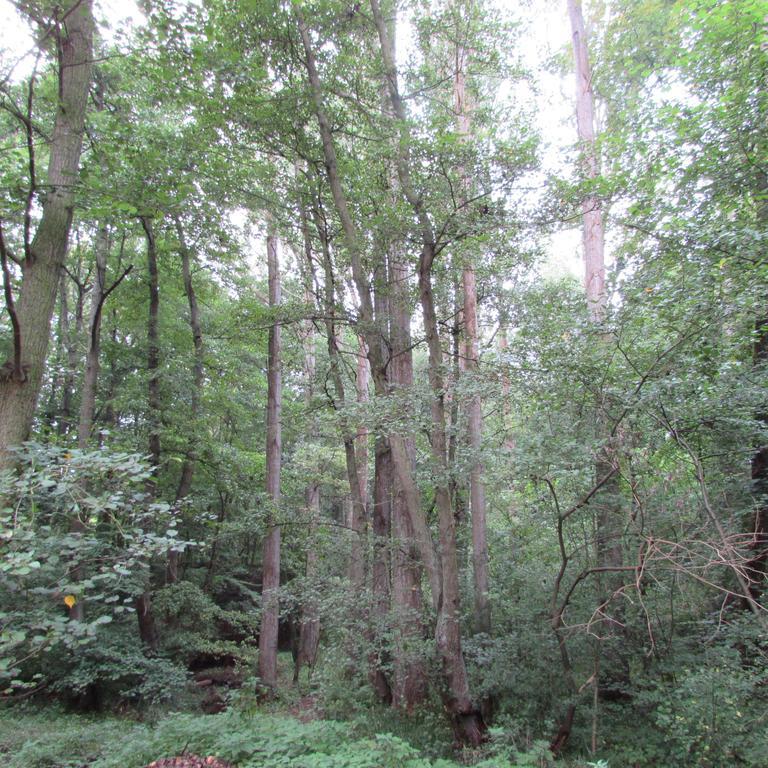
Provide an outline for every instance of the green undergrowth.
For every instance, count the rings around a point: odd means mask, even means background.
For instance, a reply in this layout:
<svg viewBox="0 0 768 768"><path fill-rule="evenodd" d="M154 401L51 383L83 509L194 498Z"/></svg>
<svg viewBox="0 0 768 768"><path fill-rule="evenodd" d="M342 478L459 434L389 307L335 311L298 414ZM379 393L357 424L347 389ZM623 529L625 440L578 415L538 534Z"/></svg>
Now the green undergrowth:
<svg viewBox="0 0 768 768"><path fill-rule="evenodd" d="M536 745L526 753L490 746L481 753L463 755L460 762L443 759L429 759L401 738L385 733L362 737L350 723L321 720L305 723L290 717L271 714L229 711L216 715L169 714L152 723L114 717L91 717L61 713L57 710L30 710L17 707L0 710L0 762L7 768L140 768L159 758L176 756L185 752L207 756L214 755L241 768L448 768L471 764L481 768L547 768L551 763L544 745Z"/></svg>

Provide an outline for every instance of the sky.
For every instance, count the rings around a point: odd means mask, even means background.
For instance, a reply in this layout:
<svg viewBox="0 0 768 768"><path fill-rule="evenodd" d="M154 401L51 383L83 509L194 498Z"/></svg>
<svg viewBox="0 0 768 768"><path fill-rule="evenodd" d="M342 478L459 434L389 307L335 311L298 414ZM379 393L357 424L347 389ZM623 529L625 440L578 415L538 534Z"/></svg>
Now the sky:
<svg viewBox="0 0 768 768"><path fill-rule="evenodd" d="M494 0L502 14L511 13L513 7L517 13L531 21L521 36L519 53L534 76L539 92L531 95L536 101L536 120L544 143L542 157L544 171L556 171L564 149L575 144L576 132L574 109L575 89L573 77L549 71L545 63L570 45L570 29L564 0L529 0L514 4L506 0ZM0 0L0 80L22 78L32 71L34 43L28 27L20 18L9 0ZM545 277L555 278L569 274L581 280L580 237L578 227L553 233L546 246L547 257L541 271ZM96 12L102 35L108 39L114 39L129 29L132 24L141 24L144 18L133 0L96 0ZM407 43L403 47L407 56Z"/></svg>

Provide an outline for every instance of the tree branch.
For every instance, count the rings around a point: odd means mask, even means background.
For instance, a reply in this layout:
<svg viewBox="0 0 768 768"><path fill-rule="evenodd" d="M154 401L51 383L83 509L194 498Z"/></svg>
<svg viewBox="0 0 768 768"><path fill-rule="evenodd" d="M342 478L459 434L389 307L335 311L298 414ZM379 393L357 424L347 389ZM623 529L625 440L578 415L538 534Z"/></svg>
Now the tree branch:
<svg viewBox="0 0 768 768"><path fill-rule="evenodd" d="M9 377L18 382L22 382L27 378L22 364L21 331L13 297L10 270L8 264L8 254L2 230L2 225L0 222L0 259L2 266L5 301L13 329L13 362Z"/></svg>

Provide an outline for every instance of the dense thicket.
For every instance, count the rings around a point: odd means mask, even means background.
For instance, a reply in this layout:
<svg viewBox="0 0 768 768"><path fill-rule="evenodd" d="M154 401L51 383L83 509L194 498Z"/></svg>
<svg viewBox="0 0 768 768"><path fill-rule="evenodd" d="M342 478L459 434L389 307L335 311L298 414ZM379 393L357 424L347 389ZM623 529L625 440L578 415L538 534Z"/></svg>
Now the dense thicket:
<svg viewBox="0 0 768 768"><path fill-rule="evenodd" d="M6 701L53 699L86 711L168 702L193 709L292 705L331 717L379 720L434 756L454 745L497 764L534 743L537 760L590 754L618 765L762 765L768 729L765 584L768 561L768 449L765 369L768 353L767 3L763 0L617 0L584 9L570 0L561 22L573 30L573 51L539 63L575 82L571 144L554 159L530 55L533 8L473 0L342 3L209 0L189 4L142 2L143 22L122 38L92 36L92 5L18 4L37 44L20 64L6 51L0 82L0 237L5 300L0 377L1 524L0 687ZM567 275L552 235L583 228L585 285Z"/></svg>

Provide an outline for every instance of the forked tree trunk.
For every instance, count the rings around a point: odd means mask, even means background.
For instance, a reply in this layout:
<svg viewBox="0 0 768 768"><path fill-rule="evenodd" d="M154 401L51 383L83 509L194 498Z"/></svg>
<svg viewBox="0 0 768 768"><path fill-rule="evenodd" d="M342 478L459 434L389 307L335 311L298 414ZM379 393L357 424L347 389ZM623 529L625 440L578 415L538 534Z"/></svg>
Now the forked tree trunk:
<svg viewBox="0 0 768 768"><path fill-rule="evenodd" d="M281 529L278 520L278 511L280 500L282 383L281 376L281 330L279 321L275 321L270 328L268 349L267 402L266 489L271 509L267 519L269 527L263 543L262 572L262 611L259 641L259 678L268 695L274 694L278 681L277 659L278 643ZM267 238L267 249L269 296L269 306L274 309L281 303L280 278L276 236L270 233Z"/></svg>
<svg viewBox="0 0 768 768"><path fill-rule="evenodd" d="M49 149L49 161L40 222L21 262L22 278L20 297L15 309L18 326L18 348L10 368L0 379L0 466L10 463L8 449L24 441L29 435L42 382L50 335L50 326L61 269L66 255L72 218L92 66L92 41L94 25L91 0L83 0L72 7L64 24L57 28L58 80L58 102ZM7 250L3 242L4 262Z"/></svg>
<svg viewBox="0 0 768 768"><path fill-rule="evenodd" d="M88 326L88 334L85 371L83 377L78 429L78 447L82 450L86 449L90 440L95 414L97 389L100 370L101 328L104 304L110 294L130 271L131 267L125 270L110 287L106 286L106 274L110 243L109 229L105 224L97 230L95 242L95 256L96 272L92 289L90 314Z"/></svg>
<svg viewBox="0 0 768 768"><path fill-rule="evenodd" d="M452 512L449 495L442 483L436 489L440 514L440 532L441 554L446 564L442 569L435 552L428 526L420 508L418 495L404 441L401 435L395 433L389 436L396 474L401 485L410 520L414 528L431 586L433 604L438 613L435 640L442 659L446 685L446 703L457 738L462 743L478 744L481 740L484 728L481 715L471 702L458 630L458 577ZM309 33L300 8L295 4L293 9L305 54L305 62L323 149L327 176L335 206L341 220L345 241L351 260L353 277L360 301L360 324L366 333L366 340L376 394L386 394L385 366L381 358L380 335L376 328L369 282L363 265L360 236L351 215L340 180L331 126L323 104L322 89ZM391 60L391 48L378 3L371 3L385 58L385 68L393 110L403 131L408 131L404 113L397 91L396 72ZM431 307L431 282L421 279L425 272L428 276L434 254L425 243L420 272L423 307ZM407 158L398 156L398 174L405 196L412 205L416 201L409 183ZM425 328L436 327L436 318L425 313ZM418 210L421 226L429 219L423 210ZM401 135L400 148L407 148L408 135ZM442 431L443 444L445 420L435 428ZM441 439L437 433L433 437L433 445ZM435 391L434 405L442 396ZM441 453L438 445L435 454Z"/></svg>

